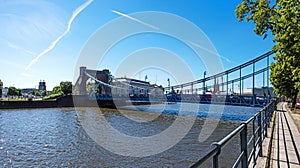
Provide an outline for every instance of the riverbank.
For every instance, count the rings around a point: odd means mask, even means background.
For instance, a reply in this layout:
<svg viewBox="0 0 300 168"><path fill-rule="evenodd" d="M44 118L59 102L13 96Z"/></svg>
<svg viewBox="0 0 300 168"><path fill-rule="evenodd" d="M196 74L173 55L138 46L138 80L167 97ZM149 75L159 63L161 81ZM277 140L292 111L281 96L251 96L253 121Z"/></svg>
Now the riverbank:
<svg viewBox="0 0 300 168"><path fill-rule="evenodd" d="M41 100L37 101L1 101L0 104L0 109L11 109L28 108L52 108L57 107L57 102L56 100L52 100L46 101Z"/></svg>
<svg viewBox="0 0 300 168"><path fill-rule="evenodd" d="M140 105L159 104L163 102L155 102L135 101L134 102L123 100L91 100L86 97L88 96L80 95L68 95L63 97L58 98L55 100L43 100L21 101L16 100L12 101L0 101L0 109L10 109L31 108L52 108L73 107L94 107L111 108L115 108L121 106L136 105Z"/></svg>
<svg viewBox="0 0 300 168"><path fill-rule="evenodd" d="M68 96L61 97L55 100L43 100L23 101L0 101L0 109L9 109L30 108L52 108L71 107L75 107L73 106L80 107L98 107L115 108L115 102L112 100L99 101L89 100L86 96L72 95L66 95ZM122 102L118 102L116 103L122 104Z"/></svg>

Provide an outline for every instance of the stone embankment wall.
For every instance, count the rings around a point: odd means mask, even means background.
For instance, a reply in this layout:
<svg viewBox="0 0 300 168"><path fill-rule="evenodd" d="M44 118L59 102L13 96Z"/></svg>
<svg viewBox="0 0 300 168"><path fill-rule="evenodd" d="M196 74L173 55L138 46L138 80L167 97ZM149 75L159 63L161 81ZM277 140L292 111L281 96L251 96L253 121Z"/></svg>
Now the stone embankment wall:
<svg viewBox="0 0 300 168"><path fill-rule="evenodd" d="M58 106L56 101L0 101L0 108L5 109L23 108L50 108Z"/></svg>
<svg viewBox="0 0 300 168"><path fill-rule="evenodd" d="M96 101L87 99L87 96L73 95L69 95L56 99L58 100L51 100L27 101L0 101L0 109L6 109L27 108L49 108L70 107L75 107L73 106L80 107L98 107L115 108L117 104L118 106L127 104L123 101L111 101L113 100Z"/></svg>

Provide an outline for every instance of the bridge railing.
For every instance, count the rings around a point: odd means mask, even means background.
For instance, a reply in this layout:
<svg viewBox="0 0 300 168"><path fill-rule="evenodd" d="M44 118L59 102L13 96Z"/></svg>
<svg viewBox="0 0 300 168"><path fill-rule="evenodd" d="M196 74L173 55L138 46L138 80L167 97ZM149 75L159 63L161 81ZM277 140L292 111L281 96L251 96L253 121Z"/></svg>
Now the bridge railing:
<svg viewBox="0 0 300 168"><path fill-rule="evenodd" d="M274 112L276 110L276 106L278 102L278 99L273 99L270 103L252 117L245 122L241 123L241 125L234 130L221 140L217 142L212 143L210 151L203 157L197 162L190 167L194 168L201 167L202 164L212 158L212 168L219 168L220 163L219 160L219 156L227 144L231 142L234 138L239 137L240 141L240 151L232 167L236 168L237 167L247 168L250 164L255 165L259 156L262 157L262 142L267 136L268 127L270 127L270 123Z"/></svg>
<svg viewBox="0 0 300 168"><path fill-rule="evenodd" d="M268 96L250 96L228 95L208 95L186 94L174 94L158 95L136 94L133 95L129 94L91 94L87 97L92 100L117 100L140 101L163 102L175 102L190 103L213 104L239 105L240 106L252 106L263 107L267 105L270 101L272 97Z"/></svg>

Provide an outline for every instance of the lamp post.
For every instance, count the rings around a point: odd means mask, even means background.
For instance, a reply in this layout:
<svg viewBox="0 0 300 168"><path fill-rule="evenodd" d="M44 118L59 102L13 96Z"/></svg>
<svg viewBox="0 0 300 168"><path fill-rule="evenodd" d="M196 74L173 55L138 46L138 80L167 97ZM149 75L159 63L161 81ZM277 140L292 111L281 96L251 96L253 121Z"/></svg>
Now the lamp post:
<svg viewBox="0 0 300 168"><path fill-rule="evenodd" d="M203 85L203 95L204 95L206 91L205 86L205 81L206 71L204 71Z"/></svg>
<svg viewBox="0 0 300 168"><path fill-rule="evenodd" d="M167 79L168 83L169 92L170 94L170 79L169 78Z"/></svg>
<svg viewBox="0 0 300 168"><path fill-rule="evenodd" d="M147 86L146 82L148 78L146 74L145 79L145 84L144 82L145 89L144 87L145 90L144 92L146 96L147 93L148 95L147 90Z"/></svg>

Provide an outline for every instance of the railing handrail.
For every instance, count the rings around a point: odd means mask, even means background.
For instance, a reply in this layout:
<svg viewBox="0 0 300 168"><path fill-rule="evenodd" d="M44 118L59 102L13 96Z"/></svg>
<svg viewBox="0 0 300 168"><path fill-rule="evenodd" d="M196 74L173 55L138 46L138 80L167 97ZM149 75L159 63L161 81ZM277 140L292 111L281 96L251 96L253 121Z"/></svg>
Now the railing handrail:
<svg viewBox="0 0 300 168"><path fill-rule="evenodd" d="M228 142L230 142L232 138L233 138L242 131L245 127L245 123L242 123L241 125L234 130L221 140L215 144L221 145L220 146L222 147L228 144Z"/></svg>
<svg viewBox="0 0 300 168"><path fill-rule="evenodd" d="M219 150L217 146L213 145L211 147L212 149L204 156L197 162L193 165L192 164L191 168L196 168L198 167L207 160L211 158L213 156L218 153Z"/></svg>
<svg viewBox="0 0 300 168"><path fill-rule="evenodd" d="M256 160L257 158L255 157L256 153L255 153L257 146L256 147L257 143L258 140L259 141L258 146L259 144L259 151L258 155L262 155L261 151L262 149L262 142L266 136L262 136L264 131L266 135L266 131L274 111L276 108L276 104L278 103L278 99L273 99L269 104L262 109L257 112L256 114L246 121L244 122L238 127L231 132L225 137L219 141L217 142L212 143L210 151L193 165L190 167L194 168L198 167L202 164L209 159L213 157L213 160L212 167L217 168L219 167L218 159L218 155L219 155L223 147L233 140L233 138L239 135L240 133L241 141L246 144L241 144L241 152L240 152L239 156L235 162L234 167L236 167L239 163L243 162L241 167L248 167L249 163L248 162L249 159L250 161L252 156L254 164L256 164ZM253 147L252 151L248 152L251 154L248 158L247 153L247 145L248 147L247 138L247 125L252 122L254 125L254 120L258 119L260 123L258 123L258 127L259 128L255 129L253 124L253 130L251 138L250 139L255 142L253 142ZM262 117L262 113L265 113L263 120ZM258 132L261 135L254 135ZM245 148L246 146L246 150L243 150L242 148ZM255 139L257 136L257 140L256 142ZM242 138L242 132L244 133Z"/></svg>

